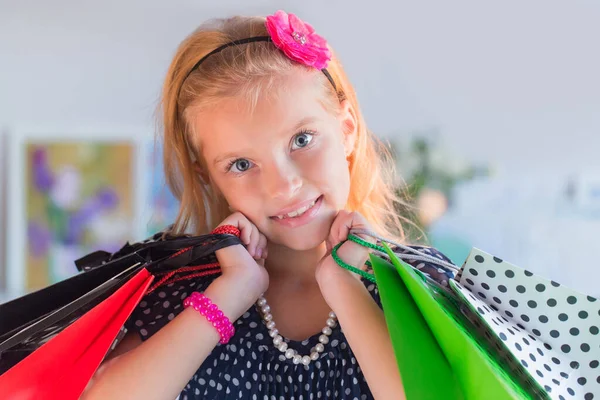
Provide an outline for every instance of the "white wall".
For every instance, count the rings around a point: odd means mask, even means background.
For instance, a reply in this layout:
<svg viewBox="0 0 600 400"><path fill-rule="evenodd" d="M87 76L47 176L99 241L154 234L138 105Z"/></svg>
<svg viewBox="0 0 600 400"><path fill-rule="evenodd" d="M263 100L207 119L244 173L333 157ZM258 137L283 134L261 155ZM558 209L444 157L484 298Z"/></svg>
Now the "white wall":
<svg viewBox="0 0 600 400"><path fill-rule="evenodd" d="M36 0L0 1L0 123L10 126L26 123L67 127L81 125L124 129L128 127L153 129L152 117L163 75L178 42L204 19L238 13L263 14L282 8L295 12L315 26L337 50L354 81L371 129L385 136L402 135L420 129L438 126L461 155L505 165L558 171L581 169L600 162L595 155L600 148L600 54L597 50L600 33L600 3L591 0L545 1L540 0L491 2L469 1L378 1L360 2L334 1L252 1L252 8L239 1L206 2L202 1L114 0L98 2L68 0L42 1Z"/></svg>
<svg viewBox="0 0 600 400"><path fill-rule="evenodd" d="M250 7L240 0L214 1L107 0L99 2L68 0L0 0L0 124L13 133L24 132L31 126L46 128L49 136L61 130L89 132L134 133L155 131L153 116L161 83L176 45L204 19L235 14L265 14L283 8L310 22L336 49L356 87L368 123L372 130L386 137L403 136L425 129L437 127L459 157L488 162L511 174L526 172L528 176L556 177L557 182L570 173L600 167L600 54L597 47L600 36L600 3L593 0L509 0L493 2L472 1L316 1L253 1Z"/></svg>

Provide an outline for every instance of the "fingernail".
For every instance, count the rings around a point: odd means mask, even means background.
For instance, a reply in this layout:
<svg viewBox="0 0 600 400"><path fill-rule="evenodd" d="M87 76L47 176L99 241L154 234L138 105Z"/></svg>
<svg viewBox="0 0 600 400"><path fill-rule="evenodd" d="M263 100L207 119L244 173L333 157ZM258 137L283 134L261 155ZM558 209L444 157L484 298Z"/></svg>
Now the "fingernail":
<svg viewBox="0 0 600 400"><path fill-rule="evenodd" d="M262 258L262 249L259 248L256 252L256 258Z"/></svg>

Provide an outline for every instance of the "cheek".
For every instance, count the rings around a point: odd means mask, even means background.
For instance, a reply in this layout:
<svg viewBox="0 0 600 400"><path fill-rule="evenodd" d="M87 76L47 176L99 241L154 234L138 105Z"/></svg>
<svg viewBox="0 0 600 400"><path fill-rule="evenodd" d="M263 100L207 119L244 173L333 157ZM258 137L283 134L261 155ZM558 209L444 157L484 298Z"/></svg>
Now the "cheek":
<svg viewBox="0 0 600 400"><path fill-rule="evenodd" d="M212 181L218 190L225 198L230 208L236 211L242 211L248 208L248 203L252 203L252 197L248 195L247 188L245 190L244 179L237 179L224 176L222 173L216 173L211 172ZM219 177L215 177L216 174Z"/></svg>
<svg viewBox="0 0 600 400"><path fill-rule="evenodd" d="M222 186L222 192L230 207L237 211L240 211L247 215L249 210L250 211L257 209L256 204L259 203L257 198L255 185L247 184L251 181L243 178L236 179L236 178L227 180Z"/></svg>
<svg viewBox="0 0 600 400"><path fill-rule="evenodd" d="M336 206L340 208L344 208L348 195L350 183L348 163L345 157L344 149L341 143L329 143L325 146L312 154L314 155L306 160L306 169L309 173L312 182L318 185L318 187L330 195L330 200L334 201Z"/></svg>

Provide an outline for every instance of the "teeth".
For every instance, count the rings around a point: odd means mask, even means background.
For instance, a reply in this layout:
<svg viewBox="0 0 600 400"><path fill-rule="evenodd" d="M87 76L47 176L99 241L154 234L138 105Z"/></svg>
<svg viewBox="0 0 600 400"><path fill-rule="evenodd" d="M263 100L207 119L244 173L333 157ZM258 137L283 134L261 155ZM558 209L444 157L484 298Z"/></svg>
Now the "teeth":
<svg viewBox="0 0 600 400"><path fill-rule="evenodd" d="M316 200L315 200L308 205L300 208L299 209L284 215L278 216L277 217L278 219L289 218L293 218L302 215L316 204Z"/></svg>

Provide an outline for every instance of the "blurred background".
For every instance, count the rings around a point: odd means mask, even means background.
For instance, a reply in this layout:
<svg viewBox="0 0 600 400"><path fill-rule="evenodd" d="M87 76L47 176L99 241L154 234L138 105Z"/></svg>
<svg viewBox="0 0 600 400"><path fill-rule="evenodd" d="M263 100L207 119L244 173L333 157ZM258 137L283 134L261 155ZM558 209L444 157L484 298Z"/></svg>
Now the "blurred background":
<svg viewBox="0 0 600 400"><path fill-rule="evenodd" d="M224 0L218 2L138 0L73 1L0 0L0 303L75 274L74 259L98 249L115 250L128 241L143 239L172 222L178 205L166 190L154 140L155 112L161 84L177 44L204 20L238 14L266 15L282 8L311 23L337 52L355 86L370 129L392 144L399 172L418 208L415 221L425 232L429 243L447 254L457 265L463 262L473 246L590 295L600 295L600 273L596 247L600 228L600 61L598 50L600 3L591 0L482 2L478 1L306 1Z"/></svg>

